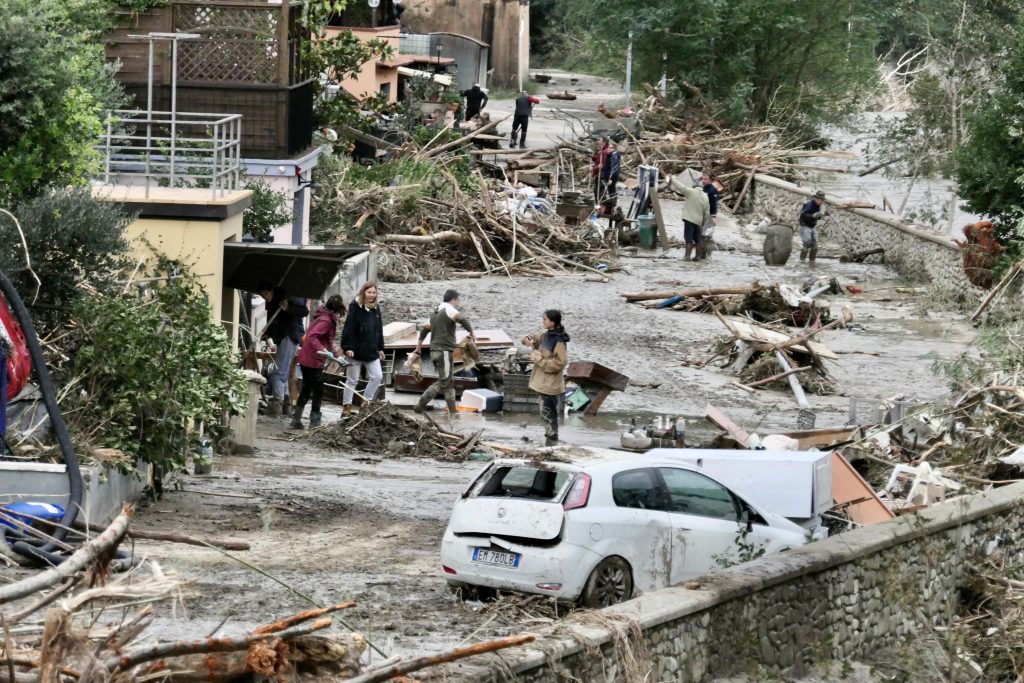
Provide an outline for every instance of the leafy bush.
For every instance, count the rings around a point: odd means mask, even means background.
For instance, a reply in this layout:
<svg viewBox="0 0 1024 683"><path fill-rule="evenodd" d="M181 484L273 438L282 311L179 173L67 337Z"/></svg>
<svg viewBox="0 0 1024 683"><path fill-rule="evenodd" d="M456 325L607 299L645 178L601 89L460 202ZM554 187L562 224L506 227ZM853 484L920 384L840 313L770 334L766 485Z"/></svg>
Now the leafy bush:
<svg viewBox="0 0 1024 683"><path fill-rule="evenodd" d="M32 267L42 283L37 300L32 299L38 283L25 269L25 256L20 235L14 222L8 216L0 216L0 266L9 276L26 302L33 317L33 324L42 335L63 323L72 307L84 295L79 283L87 280L94 289L102 289L120 277L118 272L128 248L123 235L129 219L116 204L94 199L87 188L73 189L48 189L35 198L26 199L12 207L12 212L20 221L27 245Z"/></svg>
<svg viewBox="0 0 1024 683"><path fill-rule="evenodd" d="M273 190L266 181L262 180L251 179L245 183L244 188L253 191L253 205L243 213L243 232L250 234L257 242L272 242L272 230L282 225L292 223L292 213L287 209L288 194Z"/></svg>
<svg viewBox="0 0 1024 683"><path fill-rule="evenodd" d="M113 76L116 66L106 62L103 43L98 39L111 20L108 4L103 0L0 0L0 196L17 197L37 193L42 186L83 182L97 166L96 141L104 130L104 110L118 108L125 98Z"/></svg>
<svg viewBox="0 0 1024 683"><path fill-rule="evenodd" d="M183 466L186 454L196 446L196 433L189 428L200 421L216 436L221 421L227 410L242 410L245 393L244 377L239 371L224 328L211 319L209 305L196 277L178 263L161 259L152 275L169 278L150 287L107 296L97 294L78 301L71 316L65 348L66 359L56 363L55 373L64 390L60 401L75 440L88 445L117 448L164 467Z"/></svg>

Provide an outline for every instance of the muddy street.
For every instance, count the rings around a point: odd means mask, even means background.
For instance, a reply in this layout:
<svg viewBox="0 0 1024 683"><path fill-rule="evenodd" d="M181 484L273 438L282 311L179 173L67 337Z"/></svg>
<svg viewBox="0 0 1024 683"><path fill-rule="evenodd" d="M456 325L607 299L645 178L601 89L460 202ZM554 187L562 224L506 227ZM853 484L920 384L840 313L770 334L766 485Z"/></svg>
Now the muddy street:
<svg viewBox="0 0 1024 683"><path fill-rule="evenodd" d="M252 457L217 457L213 475L180 477L158 502L143 506L138 515L138 525L248 541L253 550L235 555L281 581L274 580L214 550L139 540L143 553L195 580L174 618L159 625L169 638L188 632L233 633L308 606L354 599L359 606L341 616L387 655L443 650L473 640L510 635L538 624L516 624L516 611L497 613L457 599L448 591L439 569L439 545L451 506L481 462L449 463L325 449L287 429L285 419L261 418L259 448ZM749 428L759 424L762 433L796 428L797 406L791 394L773 391L746 392L731 384L732 375L724 369L687 367L683 359L706 360L725 329L713 315L648 309L623 301L620 292L780 281L797 284L810 275L827 274L866 290L862 297L830 296L834 313L849 303L855 318L849 329L825 333L822 338L841 358L829 367L838 387L835 396L809 396L819 427L845 424L850 398L884 398L900 393L927 399L945 393L944 381L930 370L935 358L951 358L970 348L972 332L953 315L930 311L926 291L906 288L884 265L841 264L836 258L822 258L812 267L793 260L784 268L766 269L760 257L760 235L724 215L718 233L720 249L709 262L684 263L681 250L624 257L608 283L588 281L582 276L525 279L503 277L381 286L385 321L425 319L448 286L461 290L464 310L478 328L502 328L514 337L538 330L544 308L561 308L571 340L570 358L598 361L630 376L638 384L610 397L597 417L569 416L561 437L568 445L615 447L622 424L660 414L685 415L694 441L714 432L702 417L709 401ZM536 415L462 415L441 420L448 428L466 433L483 427L487 440L513 445L539 444L543 432ZM667 202L670 237L680 240L679 205ZM410 405L415 394L389 395L395 403ZM326 422L338 419L337 407L327 405Z"/></svg>

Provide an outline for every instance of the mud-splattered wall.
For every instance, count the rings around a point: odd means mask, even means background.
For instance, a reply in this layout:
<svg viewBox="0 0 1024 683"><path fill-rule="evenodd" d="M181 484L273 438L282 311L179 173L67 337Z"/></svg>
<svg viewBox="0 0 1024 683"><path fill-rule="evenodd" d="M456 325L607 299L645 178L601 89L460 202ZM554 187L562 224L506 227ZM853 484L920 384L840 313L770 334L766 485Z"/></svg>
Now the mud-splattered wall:
<svg viewBox="0 0 1024 683"><path fill-rule="evenodd" d="M524 649L503 652L503 662L463 663L453 678L461 680L514 680L551 683L566 680L605 682L635 680L631 674L647 674L645 680L693 683L746 672L759 680L829 659L845 661L905 643L949 622L957 607L958 588L967 582L969 568L982 558L1004 553L1010 561L1024 556L1024 482L953 501L876 526L864 527L791 551L709 574L691 588L675 587L658 591L582 619L575 626L571 617ZM638 626L639 640L628 636Z"/></svg>
<svg viewBox="0 0 1024 683"><path fill-rule="evenodd" d="M830 203L826 210L832 215L818 224L822 245L836 244L849 254L877 248L885 248L884 261L905 277L952 291L969 300L979 300L985 293L971 284L964 273L962 251L949 237L900 222L893 216L882 211L867 209L841 209ZM795 226L801 205L812 197L812 191L773 177L757 175L752 188L752 202L755 213L769 216L775 221Z"/></svg>

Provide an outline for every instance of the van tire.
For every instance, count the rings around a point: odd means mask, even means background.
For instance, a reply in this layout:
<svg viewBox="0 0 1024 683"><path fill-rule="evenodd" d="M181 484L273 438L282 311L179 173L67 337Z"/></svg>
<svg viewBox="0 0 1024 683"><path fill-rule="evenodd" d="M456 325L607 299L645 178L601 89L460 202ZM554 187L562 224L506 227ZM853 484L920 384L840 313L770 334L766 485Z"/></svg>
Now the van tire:
<svg viewBox="0 0 1024 683"><path fill-rule="evenodd" d="M633 582L629 565L622 557L612 556L601 561L590 575L581 594L580 602L584 607L598 609L619 603L631 598L633 591Z"/></svg>

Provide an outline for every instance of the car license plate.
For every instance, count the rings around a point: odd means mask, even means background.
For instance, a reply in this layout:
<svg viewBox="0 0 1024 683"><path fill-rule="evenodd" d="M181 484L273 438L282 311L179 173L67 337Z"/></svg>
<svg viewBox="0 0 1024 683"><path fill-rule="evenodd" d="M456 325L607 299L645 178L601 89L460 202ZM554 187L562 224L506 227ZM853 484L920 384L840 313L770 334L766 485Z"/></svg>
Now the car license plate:
<svg viewBox="0 0 1024 683"><path fill-rule="evenodd" d="M495 551L486 548L477 547L473 548L472 561L477 563L488 564L511 568L518 568L521 555L516 553Z"/></svg>

